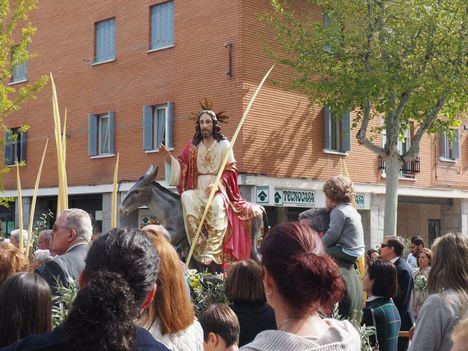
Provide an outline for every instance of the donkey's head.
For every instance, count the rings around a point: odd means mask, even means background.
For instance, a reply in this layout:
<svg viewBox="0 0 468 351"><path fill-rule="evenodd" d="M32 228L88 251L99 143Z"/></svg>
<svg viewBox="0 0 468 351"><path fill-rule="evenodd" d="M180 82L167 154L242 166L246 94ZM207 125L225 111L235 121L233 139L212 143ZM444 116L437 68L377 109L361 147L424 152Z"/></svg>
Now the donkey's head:
<svg viewBox="0 0 468 351"><path fill-rule="evenodd" d="M148 205L150 201L151 197L151 192L153 179L156 177L158 171L158 167L151 165L146 172L135 184L126 194L120 206L120 210L121 216L126 216L130 213L142 206Z"/></svg>

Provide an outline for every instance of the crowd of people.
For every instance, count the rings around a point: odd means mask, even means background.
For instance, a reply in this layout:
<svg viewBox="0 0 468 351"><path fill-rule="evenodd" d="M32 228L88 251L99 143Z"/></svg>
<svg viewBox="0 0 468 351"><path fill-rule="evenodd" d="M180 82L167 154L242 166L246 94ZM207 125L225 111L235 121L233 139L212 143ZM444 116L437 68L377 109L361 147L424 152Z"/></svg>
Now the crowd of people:
<svg viewBox="0 0 468 351"><path fill-rule="evenodd" d="M437 238L429 250L420 236L411 238L410 254L404 259L405 243L398 237L384 237L380 248L367 251L365 276L361 279L356 269L356 261L365 251L360 214L352 207L354 193L350 179L338 175L324 184L327 208L309 210L302 213L297 222L278 224L265 235L260 250L261 262L250 259L234 262L225 272L224 289L230 304L212 304L196 315L185 273L187 269L169 240L169 234L163 226L152 225L139 229L117 228L92 238L92 227L89 215L81 209L68 209L59 214L52 229L40 233L38 250L30 263L19 249L18 231L12 234L11 241L0 243L0 350L163 350L230 351L239 349L248 351L277 350L361 350L361 339L354 321L376 329L369 342L376 349L389 351L404 350L461 350L466 346L468 295L468 234L452 233ZM68 314L63 322L53 330L51 323L52 297L59 294L58 285L68 286L70 279L77 281L80 288ZM331 318L337 305L341 319Z"/></svg>

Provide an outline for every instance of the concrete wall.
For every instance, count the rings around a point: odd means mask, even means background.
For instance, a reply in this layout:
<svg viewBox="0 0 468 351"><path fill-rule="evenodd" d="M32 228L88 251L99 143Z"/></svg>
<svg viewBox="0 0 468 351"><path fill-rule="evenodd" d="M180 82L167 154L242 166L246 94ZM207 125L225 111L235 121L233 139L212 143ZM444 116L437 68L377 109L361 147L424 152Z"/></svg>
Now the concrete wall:
<svg viewBox="0 0 468 351"><path fill-rule="evenodd" d="M441 205L417 204L399 204L398 207L397 234L401 236L409 238L416 235L421 236L426 243L429 241L428 228L428 219L441 219Z"/></svg>

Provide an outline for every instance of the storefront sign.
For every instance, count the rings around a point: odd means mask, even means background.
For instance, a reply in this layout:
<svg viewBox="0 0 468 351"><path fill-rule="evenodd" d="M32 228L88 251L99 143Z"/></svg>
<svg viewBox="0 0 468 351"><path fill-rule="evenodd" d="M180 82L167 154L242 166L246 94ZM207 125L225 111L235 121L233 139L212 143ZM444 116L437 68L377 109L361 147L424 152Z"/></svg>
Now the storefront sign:
<svg viewBox="0 0 468 351"><path fill-rule="evenodd" d="M274 200L274 204L278 206L285 206L308 207L315 207L315 191L305 190L275 189Z"/></svg>
<svg viewBox="0 0 468 351"><path fill-rule="evenodd" d="M269 186L256 186L256 203L261 204L268 204L270 200L269 199Z"/></svg>
<svg viewBox="0 0 468 351"><path fill-rule="evenodd" d="M361 193L356 193L355 198L356 209L358 209L365 210L370 209L370 199L369 194Z"/></svg>

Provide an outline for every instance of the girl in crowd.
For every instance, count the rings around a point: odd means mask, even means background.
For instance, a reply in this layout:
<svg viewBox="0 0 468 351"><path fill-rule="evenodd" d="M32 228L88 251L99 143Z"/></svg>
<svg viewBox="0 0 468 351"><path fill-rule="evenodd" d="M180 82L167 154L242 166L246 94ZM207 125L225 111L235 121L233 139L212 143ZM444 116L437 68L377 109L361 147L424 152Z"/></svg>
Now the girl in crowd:
<svg viewBox="0 0 468 351"><path fill-rule="evenodd" d="M360 338L355 328L347 321L340 321L332 319L323 319L320 314L328 314L344 294L344 285L339 268L333 259L326 254L321 240L318 234L304 225L297 223L285 223L274 227L266 237L261 248L262 260L264 271L263 282L267 301L274 308L278 330L269 330L259 333L253 342L244 346L241 350L251 351L276 350L286 351L317 350L360 350Z"/></svg>
<svg viewBox="0 0 468 351"><path fill-rule="evenodd" d="M379 259L374 262L369 264L363 283L363 287L368 295L368 298L364 310L362 324L375 327L377 339L380 351L396 351L398 348L398 336L401 325L401 321L399 313L392 299L396 295L397 285L397 271L395 265L389 261ZM370 342L375 346L375 338Z"/></svg>
<svg viewBox="0 0 468 351"><path fill-rule="evenodd" d="M203 351L203 331L200 324L195 318L194 312L185 283L182 263L180 260L176 251L166 238L167 232L163 226L150 225L143 229L152 242L160 257L160 269L157 282L158 287L156 293L155 298L152 303L142 316L141 323L144 327L149 328L150 333L157 339L164 343L170 350L179 351Z"/></svg>
<svg viewBox="0 0 468 351"><path fill-rule="evenodd" d="M414 285L412 295L412 310L415 320L417 319L420 309L426 299L428 294L427 287L427 283L430 270L432 255L432 251L426 248L420 248L417 254L417 264L418 268L415 270L413 279Z"/></svg>
<svg viewBox="0 0 468 351"><path fill-rule="evenodd" d="M240 347L252 341L259 332L266 330L276 330L276 324L274 311L266 302L262 280L263 274L262 267L252 259L236 262L229 270L224 284L226 296L232 303L231 308L237 316L240 326L240 332L239 345Z"/></svg>
<svg viewBox="0 0 468 351"><path fill-rule="evenodd" d="M429 295L420 310L412 341L409 347L409 351L430 351L434 350L449 351L452 345L450 336L455 326L463 317L467 311L468 307L468 235L449 233L435 240L432 249L433 255L432 264L428 279L428 291Z"/></svg>
<svg viewBox="0 0 468 351"><path fill-rule="evenodd" d="M150 304L155 292L157 275L159 268L159 258L152 244L145 234L139 230L121 229L114 229L109 232L101 235L95 240L89 250L86 260L86 266L79 279L80 289L69 314L65 322L50 333L30 336L1 350L67 350L72 351L79 350L122 351L137 350L141 351L152 350L168 350L163 344L157 341L145 330L136 326L135 323L141 311Z"/></svg>
<svg viewBox="0 0 468 351"><path fill-rule="evenodd" d="M0 347L8 345L20 339L30 335L49 332L51 329L51 315L52 301L50 288L46 281L37 274L25 272L12 274L0 287Z"/></svg>

